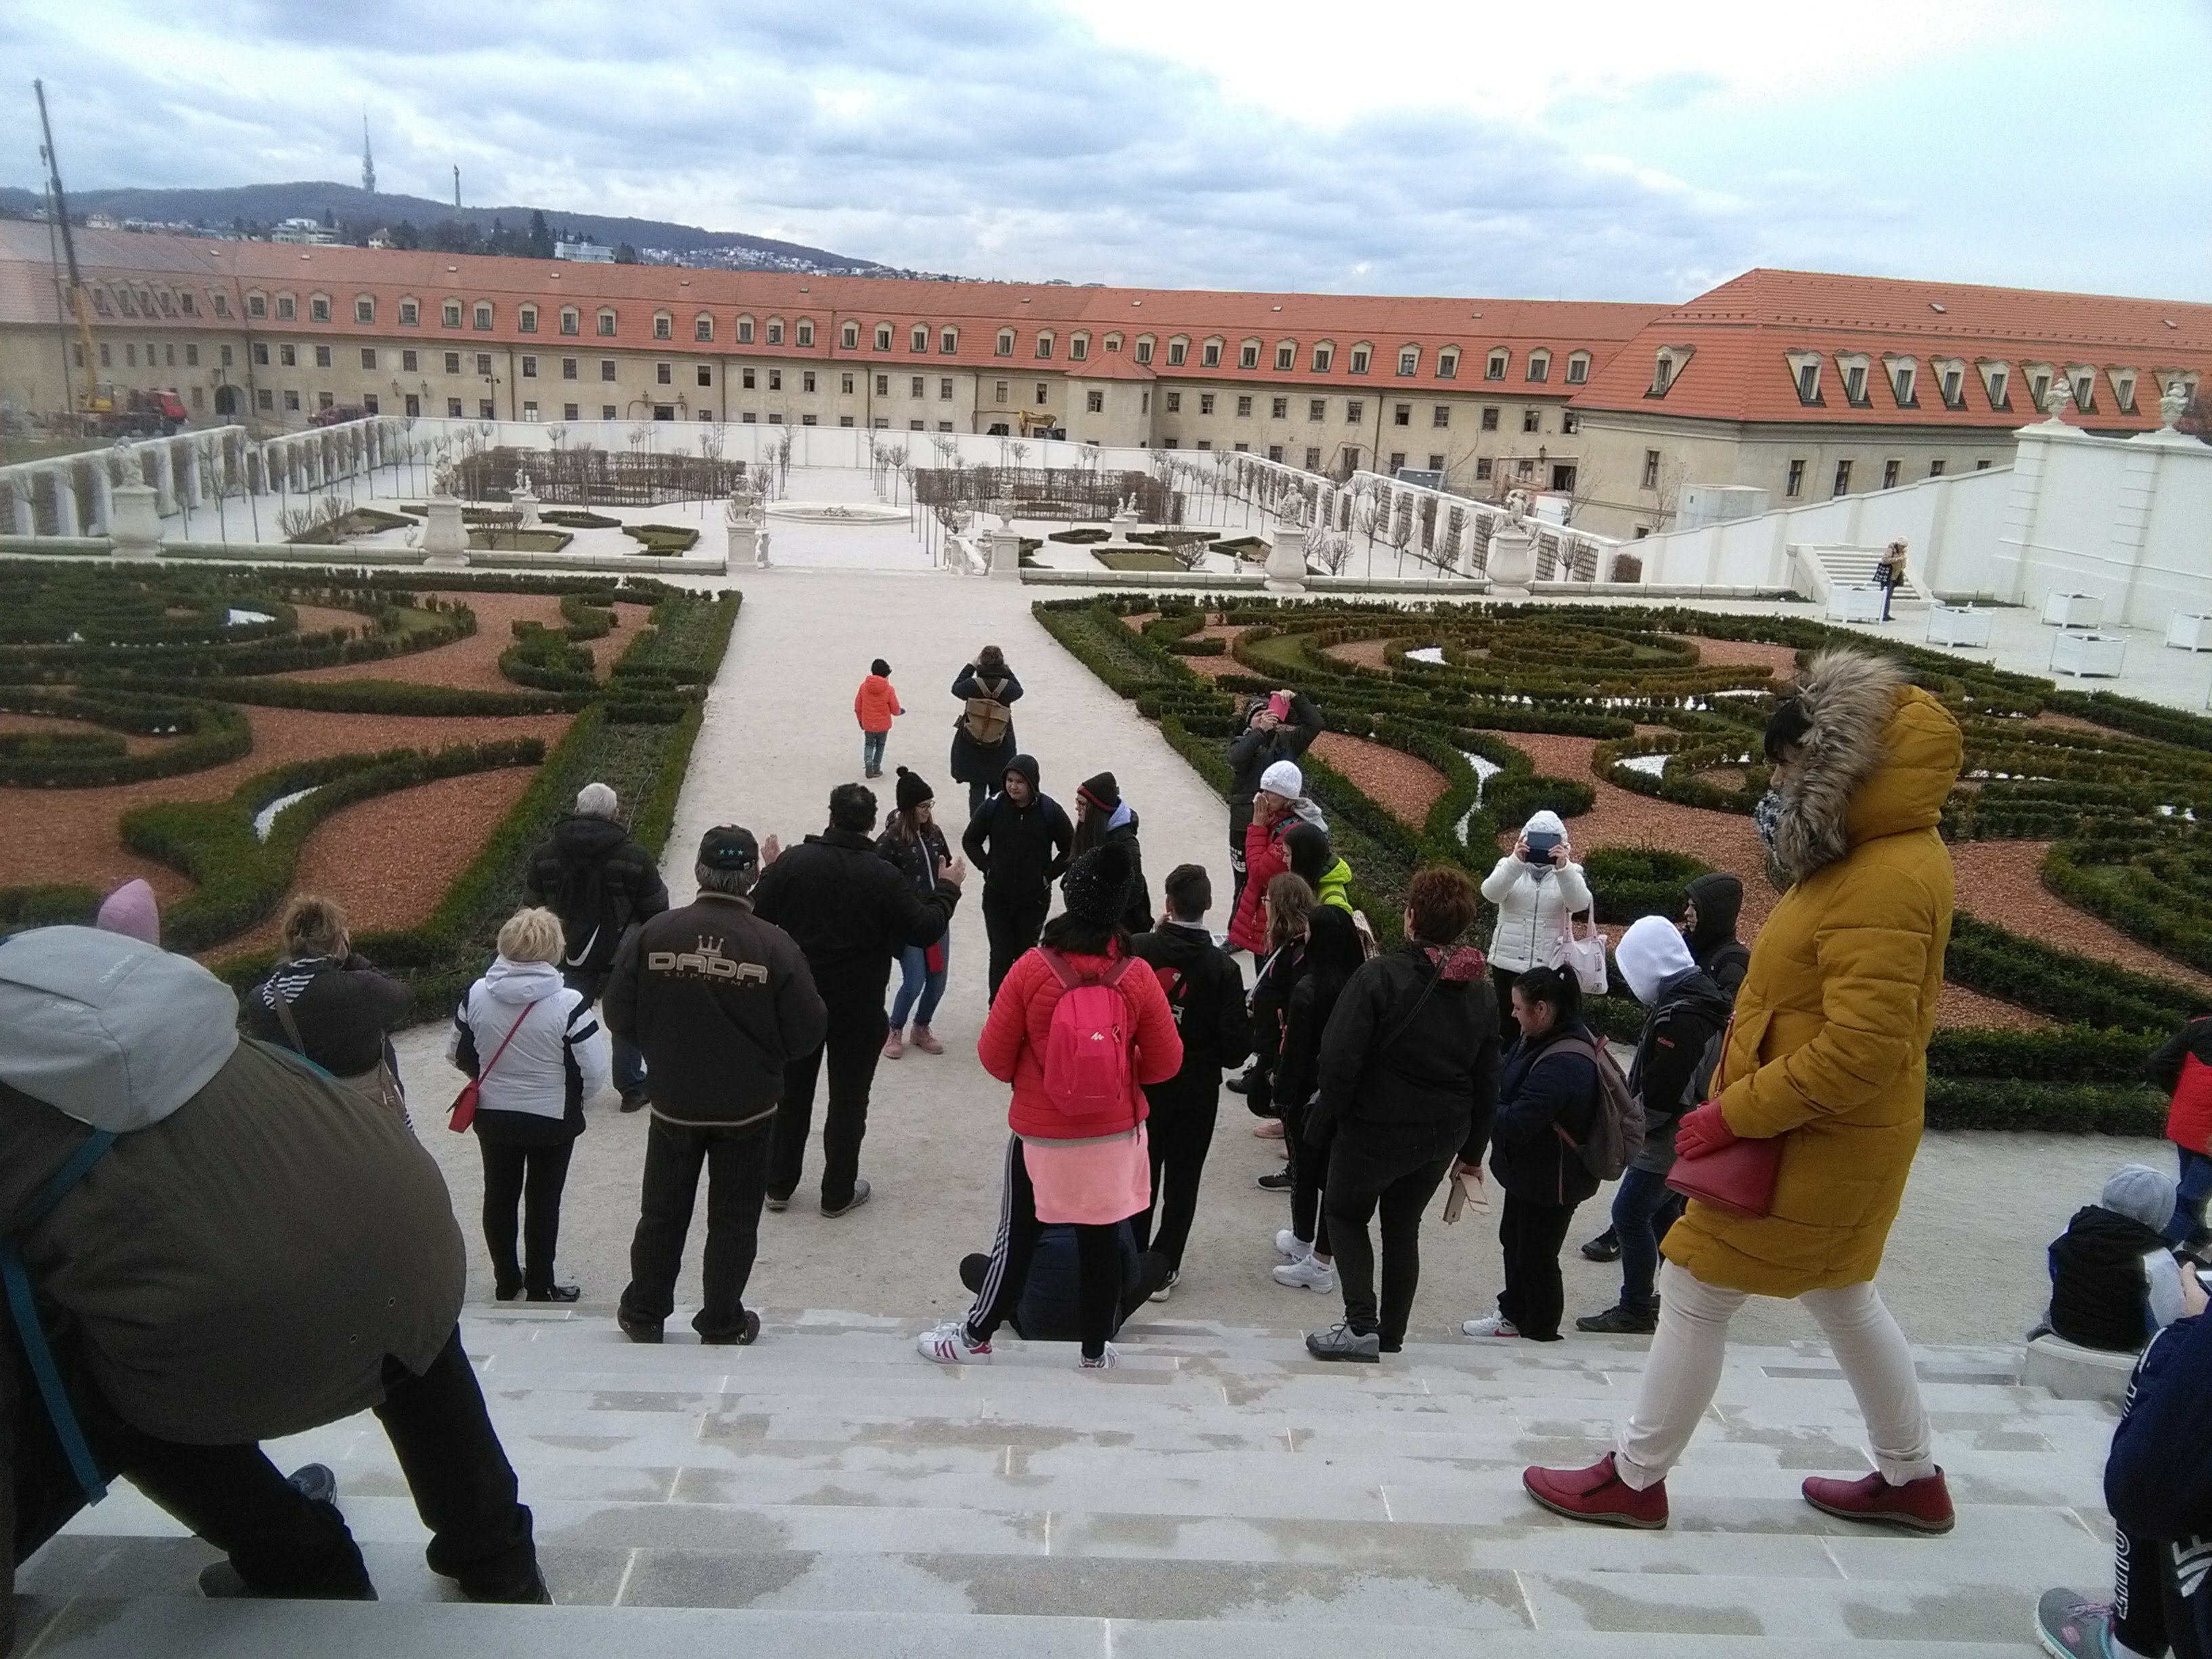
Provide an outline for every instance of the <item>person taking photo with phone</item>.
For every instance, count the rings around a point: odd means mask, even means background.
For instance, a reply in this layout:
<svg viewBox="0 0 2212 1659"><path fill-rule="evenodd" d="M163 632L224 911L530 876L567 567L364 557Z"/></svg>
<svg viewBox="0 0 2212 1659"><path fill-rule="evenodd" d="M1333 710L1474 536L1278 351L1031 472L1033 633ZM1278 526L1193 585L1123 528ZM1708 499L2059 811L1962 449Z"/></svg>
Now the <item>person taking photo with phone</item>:
<svg viewBox="0 0 2212 1659"><path fill-rule="evenodd" d="M1483 897L1497 907L1498 914L1487 955L1501 1029L1510 1029L1512 984L1522 973L1551 964L1555 943L1567 932L1570 919L1589 912L1593 901L1583 867L1575 861L1562 819L1551 810L1539 810L1528 819L1511 852L1500 858L1480 888Z"/></svg>

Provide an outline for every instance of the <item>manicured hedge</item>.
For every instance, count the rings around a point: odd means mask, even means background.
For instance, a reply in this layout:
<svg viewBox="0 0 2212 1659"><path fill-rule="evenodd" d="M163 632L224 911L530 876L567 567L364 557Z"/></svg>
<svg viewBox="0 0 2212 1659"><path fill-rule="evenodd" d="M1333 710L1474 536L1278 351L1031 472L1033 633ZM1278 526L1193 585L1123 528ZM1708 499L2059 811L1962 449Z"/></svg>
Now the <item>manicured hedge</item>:
<svg viewBox="0 0 2212 1659"><path fill-rule="evenodd" d="M1604 923L1626 923L1648 915L1678 919L1684 902L1684 891L1690 880L1711 872L1712 867L1692 857L1662 848L1601 848L1578 855L1595 899L1598 921Z"/></svg>
<svg viewBox="0 0 2212 1659"><path fill-rule="evenodd" d="M217 765L247 753L252 746L251 725L239 711L221 703L94 688L74 694L0 686L0 711L76 720L120 732L179 738L157 749L134 755L112 748L68 747L0 753L0 786L44 787L93 787L181 775Z"/></svg>

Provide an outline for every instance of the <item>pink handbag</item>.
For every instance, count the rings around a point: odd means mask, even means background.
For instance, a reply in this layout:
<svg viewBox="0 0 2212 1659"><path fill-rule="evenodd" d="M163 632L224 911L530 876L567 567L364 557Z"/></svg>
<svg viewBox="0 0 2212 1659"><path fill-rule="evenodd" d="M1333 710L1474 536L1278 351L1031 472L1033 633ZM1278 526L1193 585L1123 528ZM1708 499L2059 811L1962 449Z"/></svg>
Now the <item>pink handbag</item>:
<svg viewBox="0 0 2212 1659"><path fill-rule="evenodd" d="M1759 1139L1739 1139L1723 1148L1696 1158L1677 1158L1666 1182L1672 1190L1730 1213L1750 1218L1764 1218L1771 1212L1783 1151L1784 1136Z"/></svg>

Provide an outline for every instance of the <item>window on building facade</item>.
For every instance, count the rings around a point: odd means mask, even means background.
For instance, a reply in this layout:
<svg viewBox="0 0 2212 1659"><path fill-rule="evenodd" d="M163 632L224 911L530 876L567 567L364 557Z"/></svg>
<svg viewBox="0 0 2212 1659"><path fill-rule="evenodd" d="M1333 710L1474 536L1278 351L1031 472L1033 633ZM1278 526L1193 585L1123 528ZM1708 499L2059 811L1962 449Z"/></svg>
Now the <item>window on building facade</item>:
<svg viewBox="0 0 2212 1659"><path fill-rule="evenodd" d="M1398 374L1400 377L1410 378L1416 375L1420 351L1417 347L1401 348L1398 358Z"/></svg>
<svg viewBox="0 0 2212 1659"><path fill-rule="evenodd" d="M1868 403L1866 381L1867 373L1863 366L1853 365L1844 368L1843 380L1846 401L1855 406L1863 406Z"/></svg>
<svg viewBox="0 0 2212 1659"><path fill-rule="evenodd" d="M1505 349L1496 349L1488 353L1486 360L1485 378L1490 380L1501 380L1505 378L1510 362L1510 351Z"/></svg>
<svg viewBox="0 0 2212 1659"><path fill-rule="evenodd" d="M1371 348L1364 343L1352 348L1349 362L1349 372L1354 374L1363 375L1368 373L1371 359Z"/></svg>
<svg viewBox="0 0 2212 1659"><path fill-rule="evenodd" d="M1171 390L1165 392L1164 410L1170 413L1177 413L1181 411L1182 393L1179 391Z"/></svg>
<svg viewBox="0 0 2212 1659"><path fill-rule="evenodd" d="M1443 429L1450 425L1450 405L1440 404L1432 407L1432 427Z"/></svg>
<svg viewBox="0 0 2212 1659"><path fill-rule="evenodd" d="M1250 417L1253 409L1253 398L1249 395L1238 395L1237 401L1237 415L1241 417Z"/></svg>
<svg viewBox="0 0 2212 1659"><path fill-rule="evenodd" d="M711 343L714 337L714 326L712 316L707 313L702 313L695 317L695 342Z"/></svg>
<svg viewBox="0 0 2212 1659"><path fill-rule="evenodd" d="M603 404L600 407L600 419L604 421L612 421L617 417L617 406L613 404Z"/></svg>
<svg viewBox="0 0 2212 1659"><path fill-rule="evenodd" d="M841 325L841 348L847 350L857 349L859 342L859 325L849 321Z"/></svg>
<svg viewBox="0 0 2212 1659"><path fill-rule="evenodd" d="M1139 337L1134 348L1135 361L1141 365L1148 365L1152 362L1154 342L1152 337Z"/></svg>
<svg viewBox="0 0 2212 1659"><path fill-rule="evenodd" d="M374 319L374 302L372 297L357 297L355 302L355 318L358 324L372 324Z"/></svg>
<svg viewBox="0 0 2212 1659"><path fill-rule="evenodd" d="M945 328L939 331L939 355L957 355L958 347L958 335L957 328Z"/></svg>
<svg viewBox="0 0 2212 1659"><path fill-rule="evenodd" d="M1785 496L1793 498L1801 496L1808 462L1802 459L1792 459L1788 465L1785 485Z"/></svg>
<svg viewBox="0 0 2212 1659"><path fill-rule="evenodd" d="M797 325L795 333L795 344L801 348L811 348L815 343L815 330L813 322L810 319L800 319Z"/></svg>
<svg viewBox="0 0 2212 1659"><path fill-rule="evenodd" d="M1035 382L1035 400L1040 406L1049 401L1049 387L1048 382Z"/></svg>
<svg viewBox="0 0 2212 1659"><path fill-rule="evenodd" d="M228 295L218 291L211 295L214 316L226 319L231 315ZM187 314L191 314L187 307Z"/></svg>
<svg viewBox="0 0 2212 1659"><path fill-rule="evenodd" d="M459 351L448 351L443 354L443 372L448 375L458 375L461 371L461 358Z"/></svg>
<svg viewBox="0 0 2212 1659"><path fill-rule="evenodd" d="M770 345L781 345L785 343L784 324L781 319L770 319L766 325L765 343Z"/></svg>
<svg viewBox="0 0 2212 1659"><path fill-rule="evenodd" d="M954 396L954 380L950 377L944 377L939 380L939 398L940 401L951 401ZM1043 401L1043 392L1041 386L1039 395L1039 402Z"/></svg>
<svg viewBox="0 0 2212 1659"><path fill-rule="evenodd" d="M559 314L559 333L565 337L574 337L580 335L580 314L575 307L562 307Z"/></svg>
<svg viewBox="0 0 2212 1659"><path fill-rule="evenodd" d="M757 389L757 369L752 366L745 366L741 368L741 389L750 390Z"/></svg>
<svg viewBox="0 0 2212 1659"><path fill-rule="evenodd" d="M817 378L814 371L802 371L802 391L806 393L813 393L817 389Z"/></svg>
<svg viewBox="0 0 2212 1659"><path fill-rule="evenodd" d="M1322 452L1318 447L1308 447L1304 452L1304 467L1309 471L1319 471L1321 465Z"/></svg>
<svg viewBox="0 0 2212 1659"><path fill-rule="evenodd" d="M1327 343L1316 344L1311 356L1311 368L1313 373L1326 373L1329 371L1333 362L1334 345Z"/></svg>
<svg viewBox="0 0 2212 1659"><path fill-rule="evenodd" d="M1493 463L1491 457L1480 457L1475 461L1475 477L1478 481L1485 481L1492 478L1493 471Z"/></svg>
<svg viewBox="0 0 2212 1659"><path fill-rule="evenodd" d="M1931 459L1928 477L1936 477L1943 476L1946 471L1947 462L1942 457Z"/></svg>
<svg viewBox="0 0 2212 1659"><path fill-rule="evenodd" d="M319 345L314 348L315 353L315 366L321 368L331 368L331 349L325 345ZM149 347L149 368L151 365L152 351Z"/></svg>
<svg viewBox="0 0 2212 1659"><path fill-rule="evenodd" d="M780 368L770 368L769 372L769 381L768 389L773 391L780 391L783 389L783 371Z"/></svg>
<svg viewBox="0 0 2212 1659"><path fill-rule="evenodd" d="M1206 392L1200 394L1199 412L1202 415L1212 415L1214 411L1216 393Z"/></svg>
<svg viewBox="0 0 2212 1659"><path fill-rule="evenodd" d="M1220 366L1222 359L1222 342L1218 339L1212 339L1204 343L1201 357L1201 366L1211 368Z"/></svg>
<svg viewBox="0 0 2212 1659"><path fill-rule="evenodd" d="M1187 362L1188 341L1177 337L1169 342L1167 360L1169 366L1182 366Z"/></svg>
<svg viewBox="0 0 2212 1659"><path fill-rule="evenodd" d="M1586 384L1592 359L1588 352L1578 351L1570 355L1567 366L1566 380L1570 385Z"/></svg>
<svg viewBox="0 0 2212 1659"><path fill-rule="evenodd" d="M562 378L565 380L575 380L579 379L579 359L572 356L562 358Z"/></svg>
<svg viewBox="0 0 2212 1659"><path fill-rule="evenodd" d="M580 419L580 406L578 403L569 402L562 404L562 419L572 422ZM409 403L412 404L414 400L410 398Z"/></svg>
<svg viewBox="0 0 2212 1659"><path fill-rule="evenodd" d="M538 374L538 358L534 356L526 355L520 359L520 373L523 378L536 378Z"/></svg>
<svg viewBox="0 0 2212 1659"><path fill-rule="evenodd" d="M1911 363L1893 366L1889 378L1894 402L1901 408L1917 407L1917 370Z"/></svg>
<svg viewBox="0 0 2212 1659"><path fill-rule="evenodd" d="M1849 491L1852 466L1852 462L1846 459L1838 461L1836 465L1832 496L1840 496Z"/></svg>
<svg viewBox="0 0 2212 1659"><path fill-rule="evenodd" d="M1091 414L1100 414L1103 412L1103 390L1091 389L1086 392L1086 412Z"/></svg>
<svg viewBox="0 0 2212 1659"><path fill-rule="evenodd" d="M1310 421L1319 422L1326 419L1327 398L1310 398L1308 417Z"/></svg>
<svg viewBox="0 0 2212 1659"><path fill-rule="evenodd" d="M2008 394L2008 372L2001 366L1985 369L1984 377L1986 395L1992 410L2008 410L2010 407Z"/></svg>
<svg viewBox="0 0 2212 1659"><path fill-rule="evenodd" d="M874 334L875 349L880 353L889 353L893 348L893 326L886 322L877 325Z"/></svg>
<svg viewBox="0 0 2212 1659"><path fill-rule="evenodd" d="M1346 446L1343 451L1345 465L1348 471L1357 471L1360 468L1362 452L1358 446Z"/></svg>
<svg viewBox="0 0 2212 1659"><path fill-rule="evenodd" d="M1401 427L1410 426L1412 404L1404 403L1395 404L1393 410L1393 424Z"/></svg>
<svg viewBox="0 0 2212 1659"><path fill-rule="evenodd" d="M476 374L480 376L489 376L493 372L491 353L477 353L476 356Z"/></svg>
<svg viewBox="0 0 2212 1659"><path fill-rule="evenodd" d="M374 371L377 368L377 349L373 347L361 349L361 364L363 370Z"/></svg>
<svg viewBox="0 0 2212 1659"><path fill-rule="evenodd" d="M736 341L741 344L752 344L755 338L755 321L750 316L741 316L736 321Z"/></svg>
<svg viewBox="0 0 2212 1659"><path fill-rule="evenodd" d="M1279 343L1276 349L1274 360L1276 371L1280 373L1291 371L1294 367L1297 348L1294 342Z"/></svg>
<svg viewBox="0 0 2212 1659"><path fill-rule="evenodd" d="M1812 405L1820 403L1819 382L1820 379L1820 367L1817 362L1808 362L1798 364L1796 374L1796 388L1801 404Z"/></svg>
<svg viewBox="0 0 2212 1659"><path fill-rule="evenodd" d="M285 343L279 346L279 365L286 367L297 367L297 346ZM129 347L131 364L136 365L136 346Z"/></svg>
<svg viewBox="0 0 2212 1659"><path fill-rule="evenodd" d="M1089 343L1089 337L1085 334L1078 333L1071 337L1069 356L1072 361L1087 361Z"/></svg>
<svg viewBox="0 0 2212 1659"><path fill-rule="evenodd" d="M1257 369L1259 361L1260 343L1255 341L1246 341L1240 345L1238 362L1239 368L1244 369Z"/></svg>
<svg viewBox="0 0 2212 1659"><path fill-rule="evenodd" d="M2136 413L2136 393L2137 378L2133 371L2116 371L2112 375L2116 406L2120 412L2130 415Z"/></svg>
<svg viewBox="0 0 2212 1659"><path fill-rule="evenodd" d="M1541 409L1530 407L1523 409L1522 421L1522 431L1525 434L1536 434L1541 431Z"/></svg>
<svg viewBox="0 0 2212 1659"><path fill-rule="evenodd" d="M874 386L875 395L880 398L888 397L889 378L887 374L878 374L874 378Z"/></svg>
<svg viewBox="0 0 2212 1659"><path fill-rule="evenodd" d="M1000 357L1008 357L1013 354L1015 341L1015 331L1011 329L1001 329L997 334L995 346L995 355ZM916 349L926 349L926 337L925 334L925 346Z"/></svg>
<svg viewBox="0 0 2212 1659"><path fill-rule="evenodd" d="M1460 354L1456 348L1449 348L1440 352L1437 358L1437 378L1446 380L1455 379Z"/></svg>
<svg viewBox="0 0 2212 1659"><path fill-rule="evenodd" d="M1656 449L1647 449L1644 453L1640 483L1642 489L1649 490L1656 489L1658 485L1661 464L1661 452Z"/></svg>
<svg viewBox="0 0 2212 1659"><path fill-rule="evenodd" d="M714 383L712 368L710 365L700 364L696 366L696 379L697 386L703 387L711 387Z"/></svg>
<svg viewBox="0 0 2212 1659"><path fill-rule="evenodd" d="M301 393L296 390L287 390L284 394L285 407L288 412L298 412L301 408Z"/></svg>
<svg viewBox="0 0 2212 1659"><path fill-rule="evenodd" d="M1885 460L1881 488L1885 489L1895 488L1900 480L1902 463L1900 459L1893 458Z"/></svg>
<svg viewBox="0 0 2212 1659"><path fill-rule="evenodd" d="M1049 331L1040 331L1036 338L1034 353L1037 359L1049 359L1053 356L1054 336Z"/></svg>
<svg viewBox="0 0 2212 1659"><path fill-rule="evenodd" d="M615 360L599 360L599 377L603 382L613 382L617 378L617 364Z"/></svg>
<svg viewBox="0 0 2212 1659"><path fill-rule="evenodd" d="M1552 355L1547 350L1537 349L1529 353L1525 368L1525 380L1531 383L1544 383L1548 381Z"/></svg>
<svg viewBox="0 0 2212 1659"><path fill-rule="evenodd" d="M849 396L854 393L855 387L854 376L850 374L842 374L841 377L841 395Z"/></svg>
<svg viewBox="0 0 2212 1659"><path fill-rule="evenodd" d="M1271 398L1271 418L1279 420L1288 418L1289 399L1285 396Z"/></svg>
<svg viewBox="0 0 2212 1659"><path fill-rule="evenodd" d="M276 319L282 320L294 320L296 316L296 308L294 296L288 294L277 295L276 310Z"/></svg>
<svg viewBox="0 0 2212 1659"><path fill-rule="evenodd" d="M262 412L274 412L274 389L264 387L258 390L257 399L257 406Z"/></svg>
<svg viewBox="0 0 2212 1659"><path fill-rule="evenodd" d="M1364 399L1352 399L1346 403L1346 417L1348 424L1358 425L1364 422Z"/></svg>
<svg viewBox="0 0 2212 1659"><path fill-rule="evenodd" d="M246 302L248 317L255 319L264 319L267 314L266 296L258 293L248 295ZM105 295L95 295L96 300L104 301Z"/></svg>
<svg viewBox="0 0 2212 1659"><path fill-rule="evenodd" d="M596 323L597 335L600 337L614 337L617 332L617 313L611 309L602 309L597 313Z"/></svg>
<svg viewBox="0 0 2212 1659"><path fill-rule="evenodd" d="M489 302L479 301L475 304L473 313L473 328L478 331L489 331L493 326L493 307Z"/></svg>
<svg viewBox="0 0 2212 1659"><path fill-rule="evenodd" d="M328 323L331 319L331 304L327 296L313 296L310 302L310 319L315 322Z"/></svg>

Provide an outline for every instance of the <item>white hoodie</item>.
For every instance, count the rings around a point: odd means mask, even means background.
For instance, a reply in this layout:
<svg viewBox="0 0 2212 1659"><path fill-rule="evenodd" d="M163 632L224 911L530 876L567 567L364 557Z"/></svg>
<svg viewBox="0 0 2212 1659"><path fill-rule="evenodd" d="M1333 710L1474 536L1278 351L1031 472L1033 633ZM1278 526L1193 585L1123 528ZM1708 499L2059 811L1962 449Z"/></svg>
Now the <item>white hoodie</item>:
<svg viewBox="0 0 2212 1659"><path fill-rule="evenodd" d="M591 1003L565 984L557 968L544 963L515 963L501 956L470 989L457 1016L456 1026L465 1022L471 1034L480 1070L479 1110L519 1112L559 1121L567 1112L568 1061L572 1056L581 1081L581 1101L587 1102L610 1081L611 1057L607 1039ZM458 1030L448 1058L458 1051Z"/></svg>
<svg viewBox="0 0 2212 1659"><path fill-rule="evenodd" d="M1558 866L1533 865L1510 852L1500 859L1480 888L1484 897L1498 907L1498 916L1487 955L1492 966L1516 974L1550 963L1558 940L1565 934L1568 916L1589 909L1592 896L1581 866L1571 861L1571 847L1569 863ZM1528 818L1522 833L1547 832L1561 836L1561 845L1567 846L1564 823L1555 812L1542 809Z"/></svg>

